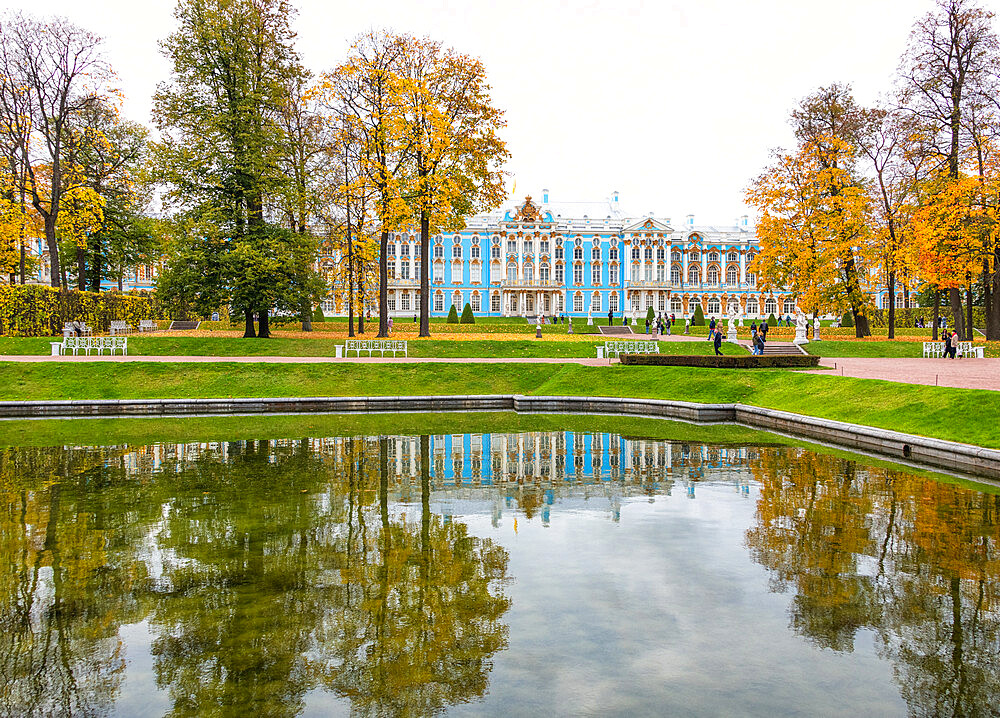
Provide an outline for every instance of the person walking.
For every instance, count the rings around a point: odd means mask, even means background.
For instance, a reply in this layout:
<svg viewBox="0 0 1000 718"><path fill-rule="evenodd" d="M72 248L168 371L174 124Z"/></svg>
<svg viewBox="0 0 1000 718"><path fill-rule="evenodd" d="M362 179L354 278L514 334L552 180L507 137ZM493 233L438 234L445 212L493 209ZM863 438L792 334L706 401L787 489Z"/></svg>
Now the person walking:
<svg viewBox="0 0 1000 718"><path fill-rule="evenodd" d="M753 319L750 327L752 335L755 335L757 331L757 326L756 319Z"/></svg>
<svg viewBox="0 0 1000 718"><path fill-rule="evenodd" d="M716 356L722 356L721 347L721 341L722 343L721 335L721 331L716 331L714 338L714 350Z"/></svg>
<svg viewBox="0 0 1000 718"><path fill-rule="evenodd" d="M388 325L388 332L391 336L392 333L393 325L393 318L390 316L387 323Z"/></svg>
<svg viewBox="0 0 1000 718"><path fill-rule="evenodd" d="M672 317L667 317L665 320L666 333L669 337L671 335Z"/></svg>
<svg viewBox="0 0 1000 718"><path fill-rule="evenodd" d="M613 318L613 312L609 310L608 317L608 327L612 326Z"/></svg>
<svg viewBox="0 0 1000 718"><path fill-rule="evenodd" d="M959 340L959 336L957 331L952 331L949 342L950 352L950 358L954 359L956 358Z"/></svg>
<svg viewBox="0 0 1000 718"><path fill-rule="evenodd" d="M650 320L646 317L645 324L645 334L647 335L649 334L650 326Z"/></svg>
<svg viewBox="0 0 1000 718"><path fill-rule="evenodd" d="M766 342L766 337L769 329L769 325L767 321L762 321L760 329L762 342Z"/></svg>
<svg viewBox="0 0 1000 718"><path fill-rule="evenodd" d="M709 326L709 331L708 340L712 342L714 334L716 323L714 316L710 321Z"/></svg>

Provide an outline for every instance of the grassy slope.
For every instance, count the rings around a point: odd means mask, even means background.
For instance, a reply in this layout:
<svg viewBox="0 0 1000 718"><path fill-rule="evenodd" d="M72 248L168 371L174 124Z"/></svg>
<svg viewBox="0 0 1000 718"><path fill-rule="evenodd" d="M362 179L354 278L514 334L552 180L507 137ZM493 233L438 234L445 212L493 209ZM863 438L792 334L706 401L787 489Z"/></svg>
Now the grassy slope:
<svg viewBox="0 0 1000 718"><path fill-rule="evenodd" d="M137 336L129 339L129 354L135 356L334 356L336 344L343 344L344 339L276 337L268 340L246 340L224 337ZM442 357L498 357L502 358L569 357L596 357L596 346L602 346L606 337L560 340L550 339L539 341L532 338L507 340L477 339L409 339L408 350L411 357L425 358ZM48 355L50 351L50 338L16 338L0 337L0 354L15 355ZM659 342L662 354L712 354L712 344L706 340L682 342ZM739 346L723 343L724 354L746 354L746 350Z"/></svg>
<svg viewBox="0 0 1000 718"><path fill-rule="evenodd" d="M498 366L460 364L360 365L338 364L299 365L283 364L47 364L15 365L0 363L0 399L225 397L236 396L325 396L452 394L537 394L647 397L702 402L738 402L991 447L1000 448L1000 432L992 418L1000 414L1000 392L932 387L774 370L709 370L692 368L509 364Z"/></svg>

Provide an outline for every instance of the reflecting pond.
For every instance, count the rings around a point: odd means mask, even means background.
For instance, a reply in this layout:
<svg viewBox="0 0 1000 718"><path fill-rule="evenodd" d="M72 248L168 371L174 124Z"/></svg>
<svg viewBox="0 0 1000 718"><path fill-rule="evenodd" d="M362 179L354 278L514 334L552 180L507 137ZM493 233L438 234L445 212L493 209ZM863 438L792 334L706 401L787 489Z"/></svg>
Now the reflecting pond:
<svg viewBox="0 0 1000 718"><path fill-rule="evenodd" d="M242 716L615 715L843 715L994 716L1000 695L999 497L989 491L795 446L712 445L708 428L704 444L571 431L407 436L367 436L121 446L0 449L0 715Z"/></svg>

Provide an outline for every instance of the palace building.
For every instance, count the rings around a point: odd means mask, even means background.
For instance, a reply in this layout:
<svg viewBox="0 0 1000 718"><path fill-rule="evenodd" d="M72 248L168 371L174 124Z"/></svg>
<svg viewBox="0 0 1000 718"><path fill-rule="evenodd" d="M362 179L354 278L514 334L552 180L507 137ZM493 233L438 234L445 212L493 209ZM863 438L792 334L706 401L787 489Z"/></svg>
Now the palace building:
<svg viewBox="0 0 1000 718"><path fill-rule="evenodd" d="M717 316L737 310L749 316L794 314L794 299L786 292L762 292L748 268L756 253L756 238L745 215L735 226L697 226L691 214L680 225L656 216L628 216L621 210L617 191L606 202L550 202L547 189L538 203L530 196L511 207L470 217L462 231L432 236L431 316L445 316L454 305L460 313L467 302L476 316L549 316L565 313L572 316L644 316L649 307L666 314L690 315L699 303L706 315ZM392 315L410 316L419 311L420 260L418 231L390 234L388 253L388 308ZM331 298L322 307L327 314L343 314L340 302Z"/></svg>

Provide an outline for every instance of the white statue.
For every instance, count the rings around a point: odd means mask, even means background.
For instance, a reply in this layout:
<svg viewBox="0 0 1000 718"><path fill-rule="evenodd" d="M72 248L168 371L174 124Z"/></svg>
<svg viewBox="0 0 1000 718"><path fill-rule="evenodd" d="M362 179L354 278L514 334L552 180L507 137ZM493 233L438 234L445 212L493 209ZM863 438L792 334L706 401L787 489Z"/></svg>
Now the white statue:
<svg viewBox="0 0 1000 718"><path fill-rule="evenodd" d="M820 326L820 321L818 317L814 317L813 324L813 341L820 341L820 332L819 334Z"/></svg>
<svg viewBox="0 0 1000 718"><path fill-rule="evenodd" d="M806 316L801 310L797 308L796 315L796 325L795 338L793 339L793 343L798 344L810 343L807 335L808 327L808 320Z"/></svg>
<svg viewBox="0 0 1000 718"><path fill-rule="evenodd" d="M588 313L587 322L588 326L592 326L593 324L592 312L591 309L588 309Z"/></svg>

